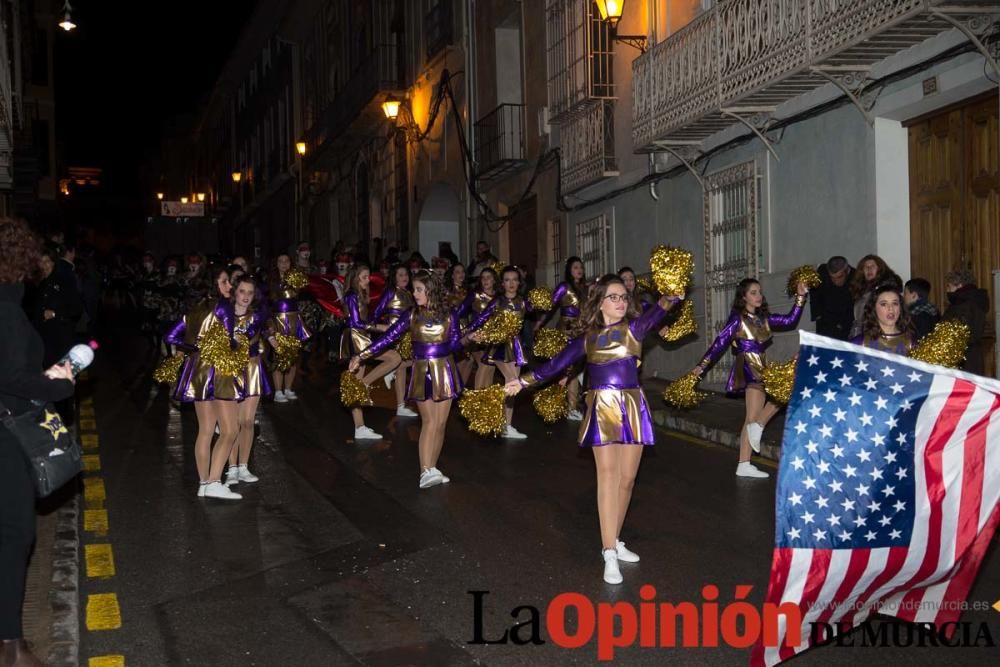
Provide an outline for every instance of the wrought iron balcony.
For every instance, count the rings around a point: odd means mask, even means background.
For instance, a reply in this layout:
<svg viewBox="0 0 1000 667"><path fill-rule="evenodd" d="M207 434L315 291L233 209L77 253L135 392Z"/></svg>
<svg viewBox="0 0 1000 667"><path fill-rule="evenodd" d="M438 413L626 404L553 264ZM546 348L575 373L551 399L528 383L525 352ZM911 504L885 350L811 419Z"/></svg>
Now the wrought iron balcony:
<svg viewBox="0 0 1000 667"><path fill-rule="evenodd" d="M424 15L424 34L426 55L428 59L432 58L447 46L453 43L454 23L453 4L452 0L440 0Z"/></svg>
<svg viewBox="0 0 1000 667"><path fill-rule="evenodd" d="M633 60L633 147L638 151L655 150L657 143L700 141L732 124L740 112L767 112L779 104L833 81L844 88L844 77L862 80L871 66L889 56L952 28L942 13L961 19L983 14L986 0L723 0L668 38Z"/></svg>
<svg viewBox="0 0 1000 667"><path fill-rule="evenodd" d="M618 175L614 138L614 100L594 100L591 104L575 115L565 120L559 128L562 169L561 183L563 191L568 193L585 187L606 178Z"/></svg>
<svg viewBox="0 0 1000 667"><path fill-rule="evenodd" d="M519 169L525 165L524 104L507 104L500 105L477 122L475 126L477 177L480 181L487 181L499 178Z"/></svg>

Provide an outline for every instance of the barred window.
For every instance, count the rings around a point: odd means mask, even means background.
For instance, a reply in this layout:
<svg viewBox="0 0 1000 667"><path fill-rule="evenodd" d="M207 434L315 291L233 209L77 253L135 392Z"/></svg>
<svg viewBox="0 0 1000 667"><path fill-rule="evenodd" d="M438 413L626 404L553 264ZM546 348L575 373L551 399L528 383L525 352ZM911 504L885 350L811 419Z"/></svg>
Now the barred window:
<svg viewBox="0 0 1000 667"><path fill-rule="evenodd" d="M610 26L602 20L593 0L546 0L546 30L548 97L550 113L554 121L560 116L574 110L577 106L595 98L615 98L615 88L613 76L614 48Z"/></svg>
<svg viewBox="0 0 1000 667"><path fill-rule="evenodd" d="M603 214L577 223L575 232L577 253L583 262L586 275L590 281L612 271L612 225L607 215Z"/></svg>
<svg viewBox="0 0 1000 667"><path fill-rule="evenodd" d="M563 225L561 217L552 218L547 221L548 251L548 259L553 279L552 286L557 285L562 281L565 259L563 245Z"/></svg>

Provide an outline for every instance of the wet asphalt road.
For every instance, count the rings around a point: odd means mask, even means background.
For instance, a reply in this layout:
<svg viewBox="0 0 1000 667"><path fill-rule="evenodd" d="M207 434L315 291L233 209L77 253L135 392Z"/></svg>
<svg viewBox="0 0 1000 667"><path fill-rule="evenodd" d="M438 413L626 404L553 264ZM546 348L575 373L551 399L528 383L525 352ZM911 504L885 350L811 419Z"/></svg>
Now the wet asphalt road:
<svg viewBox="0 0 1000 667"><path fill-rule="evenodd" d="M772 549L774 482L734 478L735 452L658 433L658 446L646 450L623 538L643 558L640 564L623 565L624 585L603 584L592 456L575 445L575 426L565 423L546 428L525 400L519 404L513 423L531 437L523 441L487 440L469 434L453 413L440 466L453 482L424 491L417 488L419 419L399 419L382 409L368 410L368 424L387 437L379 442L355 443L349 415L339 406L330 370L301 379L297 403L264 405L251 468L262 481L237 487L246 497L237 502L195 498L197 480L192 453L196 424L192 409L171 410L164 391L152 385L137 340L124 336L104 348L92 377L117 576L106 582L81 581L82 592L114 590L119 595L124 625L117 631L81 632L81 657L123 653L128 665L453 665L594 664L597 660L596 641L574 650L556 647L542 628L542 645L474 645L473 590L482 591L484 638L497 639L512 624L511 611L522 604L539 608L542 625L548 601L562 592L579 592L593 600L639 602L639 586L653 584L658 602L702 601L702 586L715 583L726 601L740 583L754 586L748 600L759 605L765 596ZM979 665L996 658L996 648L864 648L826 647L796 658L795 665L846 665L862 660L876 664ZM620 664L746 665L749 650L729 648L659 649L633 647L614 654ZM1000 599L1000 557L994 544L970 600ZM994 640L1000 644L1000 613L968 611L962 620L986 622Z"/></svg>

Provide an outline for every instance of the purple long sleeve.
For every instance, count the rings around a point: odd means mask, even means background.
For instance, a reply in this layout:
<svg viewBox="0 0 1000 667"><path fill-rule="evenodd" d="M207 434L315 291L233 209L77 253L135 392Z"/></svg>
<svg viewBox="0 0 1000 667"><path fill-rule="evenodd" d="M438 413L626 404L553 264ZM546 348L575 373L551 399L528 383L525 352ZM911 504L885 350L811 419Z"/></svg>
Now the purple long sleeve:
<svg viewBox="0 0 1000 667"><path fill-rule="evenodd" d="M639 317L631 321L629 325L632 332L636 339L641 341L652 331L658 329L662 321L667 315L669 311L665 310L659 306L659 302L651 304L649 308L645 309Z"/></svg>
<svg viewBox="0 0 1000 667"><path fill-rule="evenodd" d="M791 311L785 315L771 314L768 317L768 323L770 327L781 329L788 329L796 327L802 315L804 304L804 300L797 297L795 303Z"/></svg>
<svg viewBox="0 0 1000 667"><path fill-rule="evenodd" d="M468 327L466 329L464 333L468 334L481 328L495 311L498 306L500 297L498 296L493 298L490 302Z"/></svg>
<svg viewBox="0 0 1000 667"><path fill-rule="evenodd" d="M166 343L186 352L190 352L196 349L195 346L185 343L185 336L187 325L187 315L176 322L167 332L164 337Z"/></svg>
<svg viewBox="0 0 1000 667"><path fill-rule="evenodd" d="M471 312L473 304L477 297L477 293L475 289L470 289L462 303L457 306L454 311L460 319L466 317Z"/></svg>
<svg viewBox="0 0 1000 667"><path fill-rule="evenodd" d="M395 295L396 288L387 288L383 292L381 297L372 314L371 319L372 322L379 322Z"/></svg>
<svg viewBox="0 0 1000 667"><path fill-rule="evenodd" d="M568 342L565 348L553 358L532 371L522 375L521 380L524 387L547 382L555 378L560 378L564 376L565 370L586 356L585 342L586 336L578 336Z"/></svg>
<svg viewBox="0 0 1000 667"><path fill-rule="evenodd" d="M733 310L726 325L717 337L703 357L701 363L702 366L707 366L716 361L725 351L730 345L740 325L741 320L741 316L739 312Z"/></svg>
<svg viewBox="0 0 1000 667"><path fill-rule="evenodd" d="M560 310L560 302L569 289L569 284L566 282L562 282L554 289L552 297L552 308L547 312L543 314L539 321L539 326L545 326L556 312Z"/></svg>
<svg viewBox="0 0 1000 667"><path fill-rule="evenodd" d="M454 354L460 351L463 347L462 341L463 337L463 333L461 329L460 318L456 312L452 312L450 316L449 347L451 353Z"/></svg>
<svg viewBox="0 0 1000 667"><path fill-rule="evenodd" d="M359 304L359 297L357 293L352 291L347 294L344 299L348 309L348 324L351 329L367 329L368 324L365 320L361 318Z"/></svg>
<svg viewBox="0 0 1000 667"><path fill-rule="evenodd" d="M367 359L379 356L398 342L407 330L409 330L413 311L406 311L387 329L383 336L373 343L367 348L358 354L363 359Z"/></svg>

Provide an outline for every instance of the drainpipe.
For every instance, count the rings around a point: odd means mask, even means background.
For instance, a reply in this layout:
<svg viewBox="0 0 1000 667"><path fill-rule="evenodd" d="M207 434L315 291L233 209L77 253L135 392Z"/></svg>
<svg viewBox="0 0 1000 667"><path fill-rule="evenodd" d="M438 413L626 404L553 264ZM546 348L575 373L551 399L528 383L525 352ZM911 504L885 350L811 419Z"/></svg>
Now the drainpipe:
<svg viewBox="0 0 1000 667"><path fill-rule="evenodd" d="M476 74L475 42L473 33L475 10L475 0L466 0L465 7L465 72L464 76L466 111L466 134L468 146L472 157L474 158L476 147L476 138L474 132L474 119L476 115L475 92L474 81ZM466 238L465 258L471 258L473 247L472 221L475 208L471 194L466 192L465 200L466 204L465 234ZM466 167L471 171L473 167L471 164ZM470 177L474 178L474 172Z"/></svg>

